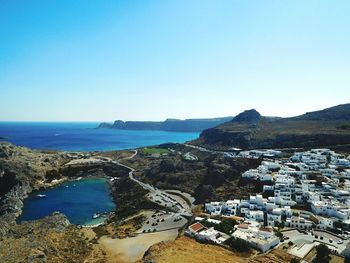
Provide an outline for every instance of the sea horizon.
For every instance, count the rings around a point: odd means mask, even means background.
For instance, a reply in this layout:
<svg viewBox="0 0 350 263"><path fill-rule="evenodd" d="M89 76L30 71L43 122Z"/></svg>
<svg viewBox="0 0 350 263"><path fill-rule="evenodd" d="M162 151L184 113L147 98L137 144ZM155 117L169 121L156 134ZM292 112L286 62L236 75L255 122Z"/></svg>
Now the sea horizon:
<svg viewBox="0 0 350 263"><path fill-rule="evenodd" d="M47 150L80 151L100 151L123 150L156 145L164 143L181 143L195 139L199 136L199 132L180 132L153 130L127 130L109 129L101 128L97 129L99 122L0 122L0 137L4 137L3 141L9 142L19 146L23 146L34 149Z"/></svg>

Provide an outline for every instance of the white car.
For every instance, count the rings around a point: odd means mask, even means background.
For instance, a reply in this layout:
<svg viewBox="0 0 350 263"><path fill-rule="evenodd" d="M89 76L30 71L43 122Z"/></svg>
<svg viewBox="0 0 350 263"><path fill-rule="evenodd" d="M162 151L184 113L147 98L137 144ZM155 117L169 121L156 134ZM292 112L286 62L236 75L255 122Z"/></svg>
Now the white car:
<svg viewBox="0 0 350 263"><path fill-rule="evenodd" d="M338 239L337 244L343 244L343 240L339 240Z"/></svg>

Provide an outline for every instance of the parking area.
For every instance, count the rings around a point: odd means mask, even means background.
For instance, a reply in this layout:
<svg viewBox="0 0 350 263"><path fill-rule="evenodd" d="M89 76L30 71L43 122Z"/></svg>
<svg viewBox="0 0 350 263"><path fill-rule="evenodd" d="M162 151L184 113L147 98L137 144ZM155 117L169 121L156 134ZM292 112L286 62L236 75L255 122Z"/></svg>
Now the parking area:
<svg viewBox="0 0 350 263"><path fill-rule="evenodd" d="M291 231L287 231L283 232L283 234L286 238L283 243L287 243L291 241L291 242L296 243L312 243L314 238L311 234L305 234L300 232L296 230L289 230Z"/></svg>
<svg viewBox="0 0 350 263"><path fill-rule="evenodd" d="M312 233L313 236L315 241L318 241L327 245L330 249L337 250L339 253L343 251L346 247L346 246L349 242L349 240L344 240L338 236L330 233L328 232L314 230Z"/></svg>
<svg viewBox="0 0 350 263"><path fill-rule="evenodd" d="M191 213L191 208L186 202L186 201L179 196L174 194L167 193L157 190L154 191L149 193L148 192L148 197L151 201L155 202L164 207L170 208L177 212L182 213L180 214L190 215Z"/></svg>
<svg viewBox="0 0 350 263"><path fill-rule="evenodd" d="M317 230L304 233L297 230L291 230L287 231L284 231L283 234L285 238L282 244L286 244L292 241L293 245L289 250L288 253L300 257L307 254L313 247L321 243L326 244L330 249L335 250L340 253L344 250L349 242L349 240L343 240L338 236L328 232L322 231Z"/></svg>
<svg viewBox="0 0 350 263"><path fill-rule="evenodd" d="M333 244L342 244L345 242L342 239L335 235L331 234L327 232L319 231L313 231L313 233L312 233L315 239L318 240L322 241L326 243Z"/></svg>
<svg viewBox="0 0 350 263"><path fill-rule="evenodd" d="M179 214L177 213L167 213L163 211L159 211L157 212L153 212L147 213L145 223L144 221L143 227L136 232L140 233L144 233L162 231L177 228L179 228L183 226L187 223L187 219L186 219Z"/></svg>

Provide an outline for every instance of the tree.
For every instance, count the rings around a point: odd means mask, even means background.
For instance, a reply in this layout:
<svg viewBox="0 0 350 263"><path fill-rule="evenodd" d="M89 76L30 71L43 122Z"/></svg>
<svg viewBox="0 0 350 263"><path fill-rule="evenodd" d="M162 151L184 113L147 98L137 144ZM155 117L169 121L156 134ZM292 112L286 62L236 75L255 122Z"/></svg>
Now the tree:
<svg viewBox="0 0 350 263"><path fill-rule="evenodd" d="M235 225L237 225L237 223L235 220L225 219L220 222L222 223L217 224L209 222L206 220L202 221L201 223L205 226L209 228L210 227L214 227L214 229L218 231L223 232L229 235L231 234Z"/></svg>
<svg viewBox="0 0 350 263"><path fill-rule="evenodd" d="M250 251L250 247L249 243L241 239L232 238L231 236L226 242L232 249L238 252L246 252Z"/></svg>
<svg viewBox="0 0 350 263"><path fill-rule="evenodd" d="M290 261L290 263L299 263L300 262L299 259L295 258L292 258Z"/></svg>
<svg viewBox="0 0 350 263"><path fill-rule="evenodd" d="M333 222L333 226L336 228L342 228L343 226L343 225L342 221L338 220Z"/></svg>
<svg viewBox="0 0 350 263"><path fill-rule="evenodd" d="M284 221L278 222L279 221L275 221L274 224L276 228L277 226L278 230L279 231L285 227L285 225Z"/></svg>
<svg viewBox="0 0 350 263"><path fill-rule="evenodd" d="M330 261L330 255L331 251L326 245L322 244L321 244L316 247L316 256L314 260L312 261L315 263L329 263Z"/></svg>
<svg viewBox="0 0 350 263"><path fill-rule="evenodd" d="M282 240L283 236L283 235L280 231L276 231L275 233L275 237L276 236L281 239L279 240Z"/></svg>

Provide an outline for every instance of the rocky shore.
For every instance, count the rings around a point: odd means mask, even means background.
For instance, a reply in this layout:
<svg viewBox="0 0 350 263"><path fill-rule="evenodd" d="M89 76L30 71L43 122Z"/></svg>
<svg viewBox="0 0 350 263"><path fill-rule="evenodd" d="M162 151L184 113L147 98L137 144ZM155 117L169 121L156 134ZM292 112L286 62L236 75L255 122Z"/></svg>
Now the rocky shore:
<svg viewBox="0 0 350 263"><path fill-rule="evenodd" d="M15 220L21 213L23 206L23 200L34 190L49 185L46 179L46 175L48 171L56 170L65 160L64 153L48 153L33 151L23 147L19 147L2 141L0 144L0 234L5 235L11 226L15 224Z"/></svg>
<svg viewBox="0 0 350 263"><path fill-rule="evenodd" d="M33 191L54 186L68 180L75 179L81 177L93 177L118 178L127 175L128 170L115 164L106 162L86 162L66 165L73 160L85 160L93 154L88 153L83 154L49 151L51 152L30 150L29 148L15 146L9 143L1 142L0 145L0 234L5 235L12 226L16 224L16 218L21 214L23 206L23 200Z"/></svg>

